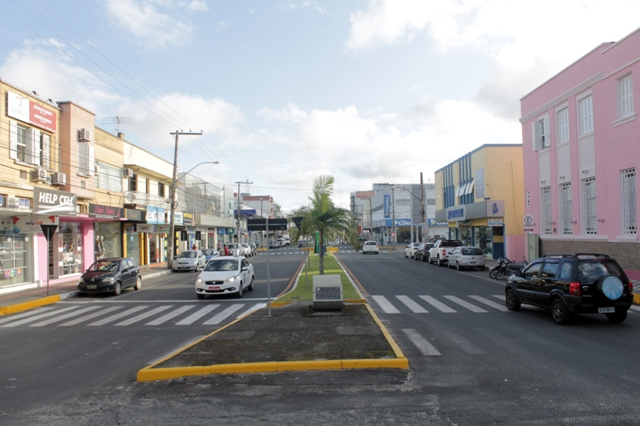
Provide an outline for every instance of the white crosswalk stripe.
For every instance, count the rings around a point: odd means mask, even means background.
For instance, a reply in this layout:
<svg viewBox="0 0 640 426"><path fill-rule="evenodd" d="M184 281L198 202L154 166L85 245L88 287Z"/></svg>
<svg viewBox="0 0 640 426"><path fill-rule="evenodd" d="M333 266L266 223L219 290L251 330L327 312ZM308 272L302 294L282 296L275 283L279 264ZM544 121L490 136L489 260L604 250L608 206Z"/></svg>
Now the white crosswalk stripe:
<svg viewBox="0 0 640 426"><path fill-rule="evenodd" d="M60 324L60 326L71 326L86 322L90 320L114 311L122 308L122 306L113 306L108 308L82 317L75 320Z"/></svg>
<svg viewBox="0 0 640 426"><path fill-rule="evenodd" d="M383 310L385 313L392 314L398 314L401 312L393 306L386 297L382 296L372 296L372 297Z"/></svg>
<svg viewBox="0 0 640 426"><path fill-rule="evenodd" d="M440 356L441 354L430 342L414 329L404 329L402 330L409 339L418 349L424 356Z"/></svg>
<svg viewBox="0 0 640 426"><path fill-rule="evenodd" d="M161 306L147 312L145 312L134 317L119 323L115 324L115 326L127 326L143 320L171 308L173 305L168 305L164 306Z"/></svg>
<svg viewBox="0 0 640 426"><path fill-rule="evenodd" d="M44 326L70 318L99 308L99 306L90 306L79 310L75 311L46 320L35 324L31 324L30 327L40 327Z"/></svg>
<svg viewBox="0 0 640 426"><path fill-rule="evenodd" d="M39 308L10 316L6 318L0 319L0 324L2 324L13 321L15 320L39 314L45 311L48 311L54 308L52 307L42 307L40 308Z"/></svg>
<svg viewBox="0 0 640 426"><path fill-rule="evenodd" d="M25 318L18 321L2 325L2 327L13 327L25 324L39 320L39 319L57 315L62 312L70 311L71 310L76 309L75 305L74 307L70 307L62 309L44 313L30 317Z"/></svg>
<svg viewBox="0 0 640 426"><path fill-rule="evenodd" d="M188 317L176 323L176 325L190 325L192 324L215 309L221 305L213 304L215 305L209 305L199 310Z"/></svg>
<svg viewBox="0 0 640 426"><path fill-rule="evenodd" d="M148 306L138 306L112 316L94 323L88 324L90 326L101 326L109 323L114 322L121 318L142 310L148 308Z"/></svg>
<svg viewBox="0 0 640 426"><path fill-rule="evenodd" d="M205 325L217 325L229 316L240 309L245 305L243 304L236 304L227 308L209 320L202 323Z"/></svg>
<svg viewBox="0 0 640 426"><path fill-rule="evenodd" d="M448 295L446 295L442 296L453 302L473 312L478 313L485 313L489 311L487 311L472 304L461 299L456 296Z"/></svg>
<svg viewBox="0 0 640 426"><path fill-rule="evenodd" d="M456 313L457 311L453 309L431 296L425 295L418 296L434 307L444 313Z"/></svg>
<svg viewBox="0 0 640 426"><path fill-rule="evenodd" d="M428 313L428 311L421 306L410 298L407 296L402 295L398 296L395 296L411 310L415 313Z"/></svg>
<svg viewBox="0 0 640 426"><path fill-rule="evenodd" d="M145 324L147 326L155 326L160 325L174 318L195 307L195 305L187 305L182 307L181 307L176 310L154 320Z"/></svg>
<svg viewBox="0 0 640 426"><path fill-rule="evenodd" d="M468 297L470 297L488 306L492 307L496 309L504 312L508 311L508 310L505 305L502 305L482 297L480 296L472 295Z"/></svg>

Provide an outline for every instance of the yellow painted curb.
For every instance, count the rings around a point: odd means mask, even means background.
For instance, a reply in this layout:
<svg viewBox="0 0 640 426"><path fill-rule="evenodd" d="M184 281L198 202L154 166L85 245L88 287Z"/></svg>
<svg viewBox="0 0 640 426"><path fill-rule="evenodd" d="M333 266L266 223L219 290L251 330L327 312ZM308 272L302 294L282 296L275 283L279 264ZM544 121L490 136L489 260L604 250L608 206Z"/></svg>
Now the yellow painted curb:
<svg viewBox="0 0 640 426"><path fill-rule="evenodd" d="M38 307L55 303L60 301L60 295L54 295L31 301L3 307L0 308L0 316L29 310Z"/></svg>
<svg viewBox="0 0 640 426"><path fill-rule="evenodd" d="M267 362L247 363L241 364L237 363L235 364L227 364L215 365L204 367L207 372L206 374L223 374L246 373L278 372L278 362L274 361L275 362Z"/></svg>
<svg viewBox="0 0 640 426"><path fill-rule="evenodd" d="M278 371L297 371L306 370L304 371L313 370L338 370L342 369L342 360L320 360L318 361L288 361L278 362Z"/></svg>
<svg viewBox="0 0 640 426"><path fill-rule="evenodd" d="M137 372L137 381L141 382L159 380L163 380L175 378L191 376L198 376L207 374L206 371L207 367L201 366L197 366L195 367L177 367L173 368L151 369L145 368Z"/></svg>
<svg viewBox="0 0 640 426"><path fill-rule="evenodd" d="M640 304L640 294L633 294L633 303L636 304Z"/></svg>
<svg viewBox="0 0 640 426"><path fill-rule="evenodd" d="M385 327L374 312L372 308L368 304L364 306L366 306L375 321L381 329L388 342L394 351L397 359L406 358L399 347L393 339ZM408 363L407 366L408 369Z"/></svg>
<svg viewBox="0 0 640 426"><path fill-rule="evenodd" d="M408 369L409 367L407 358L400 358L396 359L392 358L385 359L367 359L345 360L342 361L342 369L370 369L385 368Z"/></svg>

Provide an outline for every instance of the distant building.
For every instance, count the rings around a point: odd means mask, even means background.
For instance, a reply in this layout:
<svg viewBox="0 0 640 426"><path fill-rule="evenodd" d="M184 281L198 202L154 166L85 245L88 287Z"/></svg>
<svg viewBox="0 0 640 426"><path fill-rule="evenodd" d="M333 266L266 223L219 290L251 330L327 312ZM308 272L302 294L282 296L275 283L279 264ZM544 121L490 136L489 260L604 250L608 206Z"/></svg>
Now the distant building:
<svg viewBox="0 0 640 426"><path fill-rule="evenodd" d="M462 240L463 244L481 247L487 255L496 258L506 255L512 259L521 260L524 254L523 244L524 232L522 226L523 210L523 171L522 144L485 144L435 172L436 198L435 222L447 224L444 238Z"/></svg>
<svg viewBox="0 0 640 426"><path fill-rule="evenodd" d="M637 232L636 170L640 163L640 123L637 119L634 91L640 72L640 29L619 41L601 44L521 99L521 120L523 132L526 212L532 234L539 235L539 253L552 253L601 252L614 256L633 279L640 279L640 249Z"/></svg>

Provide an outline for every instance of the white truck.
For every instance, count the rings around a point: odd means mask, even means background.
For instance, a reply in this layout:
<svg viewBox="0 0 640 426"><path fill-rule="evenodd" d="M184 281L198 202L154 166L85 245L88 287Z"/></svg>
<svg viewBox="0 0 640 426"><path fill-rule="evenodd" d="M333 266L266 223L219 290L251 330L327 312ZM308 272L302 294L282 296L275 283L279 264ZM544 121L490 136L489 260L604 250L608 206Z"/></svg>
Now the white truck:
<svg viewBox="0 0 640 426"><path fill-rule="evenodd" d="M449 254L455 247L463 246L461 240L437 240L433 247L429 251L429 263L435 263L439 266L441 266L446 262L448 262Z"/></svg>

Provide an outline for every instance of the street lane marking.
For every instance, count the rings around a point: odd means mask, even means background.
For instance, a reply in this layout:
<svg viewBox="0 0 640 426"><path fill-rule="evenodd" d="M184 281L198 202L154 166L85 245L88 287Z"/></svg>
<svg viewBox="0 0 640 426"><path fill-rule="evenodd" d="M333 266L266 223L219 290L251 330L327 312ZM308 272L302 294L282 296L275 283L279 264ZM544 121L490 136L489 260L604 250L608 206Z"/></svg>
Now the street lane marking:
<svg viewBox="0 0 640 426"><path fill-rule="evenodd" d="M90 314L69 322L58 325L60 326L71 326L79 324L108 313L123 308L120 306L113 306L106 309Z"/></svg>
<svg viewBox="0 0 640 426"><path fill-rule="evenodd" d="M74 317L93 310L100 308L100 306L90 306L79 310L68 313L64 315L57 316L54 318L34 324L31 324L30 327L41 327L47 325L64 320L69 318Z"/></svg>
<svg viewBox="0 0 640 426"><path fill-rule="evenodd" d="M487 353L487 352L464 337L456 334L447 332L442 332L446 337L457 345L463 350L467 353L471 355L483 355Z"/></svg>
<svg viewBox="0 0 640 426"><path fill-rule="evenodd" d="M210 305L203 308L194 313L188 317L178 322L176 325L189 325L206 315L221 305L213 304L215 305Z"/></svg>
<svg viewBox="0 0 640 426"><path fill-rule="evenodd" d="M2 325L2 327L13 327L25 324L36 321L42 318L46 318L55 315L59 314L59 313L75 309L78 307L74 306L50 312L44 313L28 318L23 319L9 324Z"/></svg>
<svg viewBox="0 0 640 426"><path fill-rule="evenodd" d="M415 313L428 313L428 311L408 297L408 296L403 295L399 295L395 297L397 298L403 303L411 310Z"/></svg>
<svg viewBox="0 0 640 426"><path fill-rule="evenodd" d="M227 308L223 311L203 323L203 325L217 325L229 316L246 305L242 304L239 304L237 305L233 305Z"/></svg>
<svg viewBox="0 0 640 426"><path fill-rule="evenodd" d="M503 305L494 302L480 296L472 295L469 296L469 297L488 306L492 307L503 312L505 312L509 310Z"/></svg>
<svg viewBox="0 0 640 426"><path fill-rule="evenodd" d="M89 324L87 326L99 326L107 324L115 321L121 318L139 311L149 307L144 305L142 306L138 306L122 312L111 317Z"/></svg>
<svg viewBox="0 0 640 426"><path fill-rule="evenodd" d="M261 303L253 306L236 317L236 318L240 318L258 310L267 307L267 303Z"/></svg>
<svg viewBox="0 0 640 426"><path fill-rule="evenodd" d="M176 310L158 318L150 322L145 324L145 326L153 326L160 325L169 320L174 318L179 315L195 307L195 305L186 305Z"/></svg>
<svg viewBox="0 0 640 426"><path fill-rule="evenodd" d="M404 329L402 330L409 339L418 349L424 356L439 356L442 354L421 335L417 331L413 329Z"/></svg>
<svg viewBox="0 0 640 426"><path fill-rule="evenodd" d="M42 313L49 310L53 309L53 307L44 307L36 309L29 311L28 311L14 315L9 315L9 317L0 320L0 324L2 324L13 321L17 319L23 318L34 315Z"/></svg>
<svg viewBox="0 0 640 426"><path fill-rule="evenodd" d="M418 296L434 307L444 313L456 313L457 311L444 304L431 296L424 295Z"/></svg>
<svg viewBox="0 0 640 426"><path fill-rule="evenodd" d="M485 313L489 311L487 311L474 305L459 298L455 296L449 295L442 296L453 302L476 313Z"/></svg>
<svg viewBox="0 0 640 426"><path fill-rule="evenodd" d="M401 312L395 308L384 296L372 296L372 297L377 303L385 313L392 314L397 314Z"/></svg>
<svg viewBox="0 0 640 426"><path fill-rule="evenodd" d="M127 326L133 324L149 317L155 315L164 311L172 307L172 305L168 305L159 307L158 307L148 312L143 313L134 317L119 323L115 324L115 326Z"/></svg>

